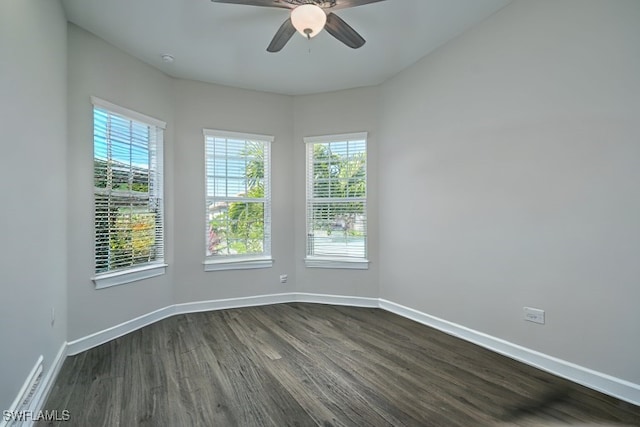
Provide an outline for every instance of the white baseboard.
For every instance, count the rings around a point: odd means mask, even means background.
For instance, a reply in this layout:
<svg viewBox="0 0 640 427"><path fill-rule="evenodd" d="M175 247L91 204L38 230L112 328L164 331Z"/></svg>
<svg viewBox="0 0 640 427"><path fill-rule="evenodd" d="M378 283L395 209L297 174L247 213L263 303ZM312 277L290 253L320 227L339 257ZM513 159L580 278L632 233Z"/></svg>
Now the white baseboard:
<svg viewBox="0 0 640 427"><path fill-rule="evenodd" d="M433 316L418 311L380 298L379 303L380 308L462 339L526 364L540 369L582 385L636 405L640 406L640 385L577 365L536 351Z"/></svg>
<svg viewBox="0 0 640 427"><path fill-rule="evenodd" d="M85 337L77 339L68 343L67 355L75 355L125 335L129 333L174 315L199 312L255 306L291 302L295 301L295 294L291 293L289 294L278 294L205 301L177 304L165 307L135 318L104 330L97 332Z"/></svg>
<svg viewBox="0 0 640 427"><path fill-rule="evenodd" d="M127 321L120 324L78 339L68 342L67 347L67 355L75 355L87 350L93 348L146 326L171 316L175 314L175 305L171 305L154 311Z"/></svg>
<svg viewBox="0 0 640 427"><path fill-rule="evenodd" d="M305 293L297 293L295 296L295 302L315 303L320 304L339 305L361 307L378 308L379 306L378 298L360 297L333 295Z"/></svg>
<svg viewBox="0 0 640 427"><path fill-rule="evenodd" d="M43 405L65 356L77 354L156 322L174 315L198 312L295 302L301 302L362 307L380 308L460 338L524 363L636 405L640 405L640 385L599 372L541 353L480 332L383 299L374 298L306 293L283 293L178 304L160 309L68 343L65 349L60 351L46 378L46 389L41 400Z"/></svg>
<svg viewBox="0 0 640 427"><path fill-rule="evenodd" d="M285 303L294 302L296 293L283 293L281 294L271 294L246 297L224 299L177 304L173 306L175 309L175 314L183 314L210 311L248 307Z"/></svg>
<svg viewBox="0 0 640 427"><path fill-rule="evenodd" d="M303 302L364 307L378 307L378 298L370 298L319 294L301 293L281 293L244 297L176 304L146 314L82 338L77 339L68 343L67 348L67 355L75 355L154 323L177 314L181 314L237 308L295 302Z"/></svg>

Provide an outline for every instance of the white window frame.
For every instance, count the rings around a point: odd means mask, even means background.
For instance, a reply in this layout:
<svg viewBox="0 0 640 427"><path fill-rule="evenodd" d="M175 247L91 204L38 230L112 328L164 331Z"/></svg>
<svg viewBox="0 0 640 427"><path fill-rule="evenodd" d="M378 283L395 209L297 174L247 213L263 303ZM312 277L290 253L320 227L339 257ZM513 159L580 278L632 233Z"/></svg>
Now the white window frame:
<svg viewBox="0 0 640 427"><path fill-rule="evenodd" d="M157 119L92 96L91 101L94 109L106 110L110 114L121 116L128 120L141 123L155 129L155 138L154 145L155 163L154 186L153 190L155 197L159 200L158 213L160 217L156 225L155 234L156 241L161 240L157 245L160 253L154 261L138 264L120 269L112 270L101 273L96 273L91 279L95 285L96 289L100 289L129 283L165 274L167 265L164 258L164 237L165 233L164 214L164 184L163 167L164 163L163 152L163 135L166 123ZM95 120L92 124L95 133ZM94 254L94 263L97 261ZM94 114L91 119L94 120Z"/></svg>
<svg viewBox="0 0 640 427"><path fill-rule="evenodd" d="M205 272L230 270L269 268L273 266L273 260L271 252L271 229L272 225L271 216L271 146L275 136L210 129L203 129L204 143L205 173L205 226L204 243L205 257L203 264ZM265 143L265 161L264 184L265 190L264 199L264 244L262 254L212 255L207 254L209 226L209 215L208 206L209 199L223 199L228 200L233 198L227 197L209 197L209 186L207 165L209 153L208 138L215 138L241 140ZM250 199L238 199L238 201L250 201Z"/></svg>
<svg viewBox="0 0 640 427"><path fill-rule="evenodd" d="M323 198L314 198L313 165L314 144L323 143L358 141L365 141L366 148L368 156L368 132L357 132L355 133L304 137L306 160L306 205L305 209L306 227L306 244L305 267L312 268L349 269L364 270L368 269L370 261L367 259L368 247L368 231L365 229L365 240L364 257L336 256L322 256L309 254L309 237L311 234L311 226L309 223L309 209L313 202L323 202ZM357 201L361 201L365 203L365 222L368 215L367 206L368 184L367 173L368 165L368 157L365 165L366 194L364 198L357 198ZM350 200L346 198L342 200Z"/></svg>

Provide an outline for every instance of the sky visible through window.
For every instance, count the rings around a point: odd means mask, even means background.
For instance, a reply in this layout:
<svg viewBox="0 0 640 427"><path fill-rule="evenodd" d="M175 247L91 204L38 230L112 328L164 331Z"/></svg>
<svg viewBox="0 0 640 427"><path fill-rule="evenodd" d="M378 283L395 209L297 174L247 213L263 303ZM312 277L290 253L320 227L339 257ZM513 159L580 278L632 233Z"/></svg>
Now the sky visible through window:
<svg viewBox="0 0 640 427"><path fill-rule="evenodd" d="M159 178L157 164L156 128L94 105L94 164L95 246L96 274L126 269L136 265L149 263L162 258L163 254L162 241L162 207L155 179Z"/></svg>
<svg viewBox="0 0 640 427"><path fill-rule="evenodd" d="M111 160L120 163L138 168L149 169L149 126L145 124L131 120L99 108L94 108L94 158L105 161L109 159L109 148L111 151Z"/></svg>

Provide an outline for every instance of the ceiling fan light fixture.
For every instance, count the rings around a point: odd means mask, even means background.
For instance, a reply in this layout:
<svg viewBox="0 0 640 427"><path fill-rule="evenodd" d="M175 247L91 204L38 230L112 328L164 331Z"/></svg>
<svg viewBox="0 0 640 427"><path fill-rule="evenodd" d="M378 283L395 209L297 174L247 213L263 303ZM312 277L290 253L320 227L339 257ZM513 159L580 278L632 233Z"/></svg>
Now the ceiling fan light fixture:
<svg viewBox="0 0 640 427"><path fill-rule="evenodd" d="M291 11L291 20L293 25L299 33L305 37L310 38L314 37L325 27L327 16L322 8L313 4L304 4L297 7Z"/></svg>

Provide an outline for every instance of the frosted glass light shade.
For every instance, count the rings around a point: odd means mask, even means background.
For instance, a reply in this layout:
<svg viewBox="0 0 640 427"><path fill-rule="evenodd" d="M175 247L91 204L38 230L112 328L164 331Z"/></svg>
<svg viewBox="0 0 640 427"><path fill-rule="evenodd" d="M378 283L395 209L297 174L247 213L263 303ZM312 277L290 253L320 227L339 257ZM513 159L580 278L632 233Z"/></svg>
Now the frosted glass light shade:
<svg viewBox="0 0 640 427"><path fill-rule="evenodd" d="M302 4L291 11L291 20L293 25L299 33L306 37L310 38L314 37L324 28L327 18L325 12L319 6L311 4Z"/></svg>

